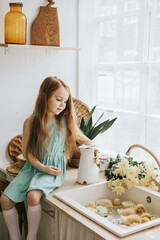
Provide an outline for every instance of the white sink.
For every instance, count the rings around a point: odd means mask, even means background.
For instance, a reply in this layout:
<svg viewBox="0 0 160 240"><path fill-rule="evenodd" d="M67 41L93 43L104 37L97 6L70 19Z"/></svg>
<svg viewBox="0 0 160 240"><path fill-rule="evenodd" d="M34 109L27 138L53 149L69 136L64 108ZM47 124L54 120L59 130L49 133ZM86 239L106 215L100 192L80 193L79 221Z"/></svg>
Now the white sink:
<svg viewBox="0 0 160 240"><path fill-rule="evenodd" d="M53 196L59 199L78 211L98 224L102 226L116 235L120 237L126 236L131 234L148 228L156 225L160 224L160 209L159 205L160 201L160 193L151 190L143 187L134 187L129 190L127 189L125 193L121 195L121 197L117 196L117 194L112 192L107 186L107 181L93 184L70 190L54 193ZM89 202L97 200L103 198L113 199L117 197L122 199L122 201L127 200L131 200L136 203L142 203L149 212L155 214L156 218L151 221L145 223L127 227L123 228L119 225L115 224L103 217L93 212L86 208Z"/></svg>

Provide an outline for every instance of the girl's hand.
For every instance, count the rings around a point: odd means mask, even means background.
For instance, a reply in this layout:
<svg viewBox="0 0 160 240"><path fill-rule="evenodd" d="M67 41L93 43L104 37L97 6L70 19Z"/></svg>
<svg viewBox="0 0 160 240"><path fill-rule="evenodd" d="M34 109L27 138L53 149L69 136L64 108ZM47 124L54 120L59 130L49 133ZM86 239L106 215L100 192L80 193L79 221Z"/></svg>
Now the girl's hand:
<svg viewBox="0 0 160 240"><path fill-rule="evenodd" d="M50 165L49 166L45 166L45 172L50 175L56 175L57 176L62 174L63 173L62 169L61 171L56 171L59 169L57 167Z"/></svg>
<svg viewBox="0 0 160 240"><path fill-rule="evenodd" d="M98 161L98 153L99 153L98 149L95 149L94 152L94 161L97 165Z"/></svg>

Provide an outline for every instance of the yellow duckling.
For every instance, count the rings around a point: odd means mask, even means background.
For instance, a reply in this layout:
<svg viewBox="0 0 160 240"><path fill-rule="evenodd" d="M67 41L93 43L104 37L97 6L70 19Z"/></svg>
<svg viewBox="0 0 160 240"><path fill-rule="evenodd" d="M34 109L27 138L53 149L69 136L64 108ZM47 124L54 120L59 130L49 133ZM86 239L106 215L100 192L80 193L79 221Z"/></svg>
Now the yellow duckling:
<svg viewBox="0 0 160 240"><path fill-rule="evenodd" d="M145 217L143 217L142 219L141 217L142 223L149 222L150 221L149 218Z"/></svg>
<svg viewBox="0 0 160 240"><path fill-rule="evenodd" d="M95 208L96 207L95 202L89 202L88 205L88 207L93 208Z"/></svg>
<svg viewBox="0 0 160 240"><path fill-rule="evenodd" d="M127 208L125 209L117 209L117 211L119 215L126 216L136 214L136 213L135 209L131 208Z"/></svg>
<svg viewBox="0 0 160 240"><path fill-rule="evenodd" d="M116 199L112 199L114 200L112 201L114 206L117 207L121 205L122 203L120 199L118 198L114 198Z"/></svg>
<svg viewBox="0 0 160 240"><path fill-rule="evenodd" d="M135 207L135 210L137 214L140 213L147 212L144 206L145 205L139 204L138 203Z"/></svg>
<svg viewBox="0 0 160 240"><path fill-rule="evenodd" d="M142 220L144 218L148 218L150 222L152 219L152 218L150 214L146 212L147 213L143 213L141 216Z"/></svg>
<svg viewBox="0 0 160 240"><path fill-rule="evenodd" d="M139 204L134 207L136 208L132 208L120 209L117 210L118 214L123 215L121 216L126 216L136 214L142 213L147 211L146 210L145 207L141 204Z"/></svg>
<svg viewBox="0 0 160 240"><path fill-rule="evenodd" d="M121 222L124 224L129 226L130 225L134 223L141 223L142 221L141 217L140 216L136 214L131 214L133 215L125 216L121 216Z"/></svg>

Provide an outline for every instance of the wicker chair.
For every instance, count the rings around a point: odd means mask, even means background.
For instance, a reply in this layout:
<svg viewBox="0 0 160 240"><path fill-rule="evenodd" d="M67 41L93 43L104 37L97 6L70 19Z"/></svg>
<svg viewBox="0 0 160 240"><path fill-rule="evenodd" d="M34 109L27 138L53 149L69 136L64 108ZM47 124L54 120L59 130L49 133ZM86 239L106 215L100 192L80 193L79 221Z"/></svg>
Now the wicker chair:
<svg viewBox="0 0 160 240"><path fill-rule="evenodd" d="M15 207L17 208L19 219L19 223L21 234L22 232L23 227L24 229L24 233L26 237L27 235L28 230L27 217L25 207L25 206L24 202L19 202L21 203L16 203ZM0 178L0 195L1 197L1 192L3 192L8 185L9 183L10 182L3 178ZM0 204L0 212L2 212L1 203Z"/></svg>
<svg viewBox="0 0 160 240"><path fill-rule="evenodd" d="M84 103L78 99L74 98L73 97L73 102L76 115L78 122L78 126L80 126L81 121L82 117L83 117L85 121L86 121L89 115L90 111L89 107Z"/></svg>
<svg viewBox="0 0 160 240"><path fill-rule="evenodd" d="M80 128L80 125L82 117L83 117L85 121L86 121L90 113L90 110L88 106L84 103L78 99L74 98L73 97L73 101L74 109L76 114L77 122L77 123ZM68 159L68 166L74 168L78 168L79 164L80 156L80 150L77 148L73 154L71 158L72 159Z"/></svg>

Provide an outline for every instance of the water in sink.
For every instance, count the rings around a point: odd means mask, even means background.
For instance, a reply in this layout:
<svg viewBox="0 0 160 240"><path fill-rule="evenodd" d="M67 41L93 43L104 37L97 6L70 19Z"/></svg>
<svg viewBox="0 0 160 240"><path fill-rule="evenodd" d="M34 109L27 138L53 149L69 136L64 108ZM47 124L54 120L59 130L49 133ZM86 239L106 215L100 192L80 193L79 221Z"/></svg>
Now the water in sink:
<svg viewBox="0 0 160 240"><path fill-rule="evenodd" d="M148 212L148 210L143 205L138 203L133 203L135 202L127 200L125 201L120 201L122 200L118 198L110 200L111 199L103 199L97 200L102 202L104 203L93 202L89 202L86 208L96 213L102 217L119 226L122 228L130 227L134 226L138 224L141 224L145 222L151 221L160 217L157 213ZM124 211L128 210L135 211L135 209L142 210L140 211L126 214L119 214L118 211ZM108 201L112 202L110 207L109 205L102 201ZM114 204L114 200L118 202L118 206ZM122 217L124 219L124 223L122 219Z"/></svg>
<svg viewBox="0 0 160 240"><path fill-rule="evenodd" d="M119 198L116 193L113 193L107 186L106 180L105 182L93 184L87 186L83 186L70 190L59 192L54 192L54 197L56 197L64 202L84 215L94 221L98 224L120 237L126 236L133 233L143 230L156 225L160 224L160 210L159 206L160 198L160 193L151 190L143 187L134 187L130 189L127 189L125 193L121 195L121 201L130 200L136 203L140 203L144 205L148 212L152 214L152 221L146 222L142 224L135 225L129 226L121 225L120 219L117 213L116 209L112 209L108 215L108 217L102 217L86 208L89 202L94 201L105 198L110 199Z"/></svg>

